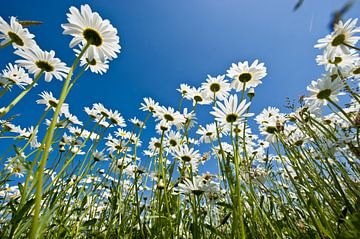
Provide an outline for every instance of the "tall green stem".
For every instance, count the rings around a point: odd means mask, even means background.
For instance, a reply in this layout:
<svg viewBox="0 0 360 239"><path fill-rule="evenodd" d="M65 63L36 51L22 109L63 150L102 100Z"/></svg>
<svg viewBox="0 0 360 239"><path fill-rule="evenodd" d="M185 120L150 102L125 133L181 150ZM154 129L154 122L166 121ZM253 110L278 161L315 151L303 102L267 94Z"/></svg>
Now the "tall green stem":
<svg viewBox="0 0 360 239"><path fill-rule="evenodd" d="M68 94L68 89L74 70L78 63L81 58L90 45L89 42L83 49L74 62L70 69L66 79L62 90L60 96L59 101L54 114L50 125L47 131L45 138L46 140L44 149L36 177L38 178L37 182L35 198L35 208L30 237L32 239L38 238L37 237L39 222L39 216L41 207L43 176L44 169L49 155L49 150L51 146L57 119L59 114L60 114L60 110L66 98L67 92Z"/></svg>
<svg viewBox="0 0 360 239"><path fill-rule="evenodd" d="M40 78L41 74L42 76L43 71L40 71L36 76L32 83L23 91L3 110L0 115L0 117L4 116L6 114L22 99L32 88L37 82Z"/></svg>

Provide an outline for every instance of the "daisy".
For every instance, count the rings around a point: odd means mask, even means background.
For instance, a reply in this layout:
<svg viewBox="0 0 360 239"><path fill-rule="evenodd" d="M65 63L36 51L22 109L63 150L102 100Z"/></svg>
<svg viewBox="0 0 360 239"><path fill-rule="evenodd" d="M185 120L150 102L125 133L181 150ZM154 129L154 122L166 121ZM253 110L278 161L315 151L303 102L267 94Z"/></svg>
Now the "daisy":
<svg viewBox="0 0 360 239"><path fill-rule="evenodd" d="M42 98L36 101L37 104L42 104L46 105L46 109L44 110L47 110L51 108L55 111L56 108L59 102L53 95L52 92L48 92L44 91L38 95ZM59 115L66 114L64 115L69 114L69 105L65 103L63 103L61 107Z"/></svg>
<svg viewBox="0 0 360 239"><path fill-rule="evenodd" d="M110 112L103 104L99 103L95 103L93 104L93 108L96 112L97 110L97 115L101 115L107 118L109 118Z"/></svg>
<svg viewBox="0 0 360 239"><path fill-rule="evenodd" d="M117 138L107 138L107 142L104 144L108 147L107 150L111 153L115 153L113 152L119 153L126 152L124 151L129 151L131 150L123 140L115 139Z"/></svg>
<svg viewBox="0 0 360 239"><path fill-rule="evenodd" d="M263 109L263 110L260 114L255 117L255 121L259 124L261 124L269 122L271 118L276 118L274 119L285 121L285 114L279 112L281 111L278 108L269 106L267 109Z"/></svg>
<svg viewBox="0 0 360 239"><path fill-rule="evenodd" d="M77 146L73 146L71 149L71 153L77 155L85 155L85 152L81 150L81 148Z"/></svg>
<svg viewBox="0 0 360 239"><path fill-rule="evenodd" d="M216 130L216 126L215 123L210 123L212 124L208 124L204 127L199 126L201 127L195 132L201 136L199 140L201 142L210 143L216 140L217 134ZM221 137L221 132L219 136Z"/></svg>
<svg viewBox="0 0 360 239"><path fill-rule="evenodd" d="M99 113L96 109L92 108L91 109L88 107L84 107L84 111L93 119L97 118Z"/></svg>
<svg viewBox="0 0 360 239"><path fill-rule="evenodd" d="M192 182L191 180L186 178L180 183L179 183L178 187L181 193L186 194L193 194L199 196L206 192L219 192L219 184L212 181L210 176L209 177L197 175L193 177Z"/></svg>
<svg viewBox="0 0 360 239"><path fill-rule="evenodd" d="M166 133L165 138L166 136L165 143L165 144L169 146L170 149L174 149L180 145L180 143L182 136L179 132L176 132L172 130L170 132Z"/></svg>
<svg viewBox="0 0 360 239"><path fill-rule="evenodd" d="M104 151L100 151L96 150L93 152L93 155L94 161L107 161L108 159L104 153L102 152Z"/></svg>
<svg viewBox="0 0 360 239"><path fill-rule="evenodd" d="M87 138L89 135L89 131L86 130L78 127L79 126L69 126L68 128L69 132L75 136L76 137Z"/></svg>
<svg viewBox="0 0 360 239"><path fill-rule="evenodd" d="M167 108L163 106L161 107L159 107L157 112L155 113L155 117L156 115L158 121L164 121L168 123L169 123L170 127L172 125L180 124L178 123L182 123L186 120L185 119L179 112L174 110L174 108L170 107Z"/></svg>
<svg viewBox="0 0 360 239"><path fill-rule="evenodd" d="M148 147L148 150L154 152L158 152L160 149L162 145L161 143L161 139L154 137L153 136L150 140Z"/></svg>
<svg viewBox="0 0 360 239"><path fill-rule="evenodd" d="M145 123L143 122L138 119L136 118L138 117L133 117L135 118L130 119L130 122L136 126L137 127L146 129L145 128L147 127L143 124Z"/></svg>
<svg viewBox="0 0 360 239"><path fill-rule="evenodd" d="M353 64L353 67L351 68L349 74L347 75L349 75L355 79L360 79L360 59L356 60Z"/></svg>
<svg viewBox="0 0 360 239"><path fill-rule="evenodd" d="M109 62L108 60L102 61L97 57L95 57L91 60L84 55L83 55L80 60L80 66L86 66L86 70L89 69L90 69L91 72L102 75L102 74L106 73L109 68ZM74 49L77 57L80 54L81 50L77 49ZM80 46L80 49L83 49L83 46Z"/></svg>
<svg viewBox="0 0 360 239"><path fill-rule="evenodd" d="M144 103L141 103L141 105L140 109L143 111L148 111L154 113L156 112L159 107L159 103L154 101L153 99L149 97L150 98L146 98L146 97L142 100L144 100Z"/></svg>
<svg viewBox="0 0 360 239"><path fill-rule="evenodd" d="M41 144L37 141L37 132L33 126L31 126L31 127L27 129L19 130L19 137L24 137L28 139L30 139L32 136L32 141L31 139L30 144L31 148L36 148L40 147Z"/></svg>
<svg viewBox="0 0 360 239"><path fill-rule="evenodd" d="M331 54L335 53L338 49L346 54L350 54L349 49L346 45L348 45L355 46L358 41L360 38L359 36L352 36L355 34L360 32L360 28L356 27L357 19L351 19L347 20L344 24L341 20L334 26L334 31L330 34L328 35L324 38L318 40L318 45L317 43L314 47L319 49L324 48Z"/></svg>
<svg viewBox="0 0 360 239"><path fill-rule="evenodd" d="M110 60L117 57L117 53L120 53L119 37L116 30L107 19L103 20L100 15L96 12L92 12L90 6L86 4L81 6L80 10L74 7L70 7L70 13L67 14L67 19L69 23L62 24L62 28L64 29L63 34L70 35L74 37L69 44L71 48L75 47L77 45L85 45L89 44L89 47L84 55L91 61L95 58L99 59L104 63L106 59Z"/></svg>
<svg viewBox="0 0 360 239"><path fill-rule="evenodd" d="M265 137L266 141L271 142L275 142L277 138L276 134L283 130L285 128L284 123L277 118L275 117L269 117L266 122L262 122L262 123L259 127L260 133Z"/></svg>
<svg viewBox="0 0 360 239"><path fill-rule="evenodd" d="M114 124L120 127L126 127L126 124L124 119L118 111L116 110L114 111L110 110L108 111L109 115L108 117L112 125L113 124Z"/></svg>
<svg viewBox="0 0 360 239"><path fill-rule="evenodd" d="M182 129L186 129L183 127L187 127L189 129L195 126L197 118L196 117L195 111L193 110L189 112L187 108L184 108L182 114L185 119L186 120L175 125L178 130Z"/></svg>
<svg viewBox="0 0 360 239"><path fill-rule="evenodd" d="M356 50L350 49L349 54L345 54L341 51L336 51L335 53L331 54L330 55L330 51L324 51L324 55L318 55L316 58L318 65L324 65L326 71L335 72L338 68L341 70L346 71L352 67L354 61L359 60L359 56L356 52Z"/></svg>
<svg viewBox="0 0 360 239"><path fill-rule="evenodd" d="M9 184L5 184L5 187L0 190L0 197L6 198L6 199L10 198L11 199L18 198L21 194L18 186L9 186Z"/></svg>
<svg viewBox="0 0 360 239"><path fill-rule="evenodd" d="M180 161L180 165L184 165L191 164L193 167L193 169L196 169L198 164L201 160L201 156L199 153L199 151L194 149L195 148L189 148L186 144L176 148L172 154L174 157Z"/></svg>
<svg viewBox="0 0 360 239"><path fill-rule="evenodd" d="M198 88L192 87L186 95L185 98L193 101L193 106L197 104L204 105L210 104L211 103L210 99L207 95L207 92L201 88Z"/></svg>
<svg viewBox="0 0 360 239"><path fill-rule="evenodd" d="M212 107L214 111L210 112L210 114L214 115L216 121L223 125L237 125L241 123L244 119L246 117L252 116L254 114L250 113L246 113L246 112L250 105L250 102L246 104L246 100L243 100L238 106L238 100L237 95L230 95L229 99L225 99L224 102L225 103L217 102L216 107Z"/></svg>
<svg viewBox="0 0 360 239"><path fill-rule="evenodd" d="M67 77L67 73L69 72L69 68L58 58L55 58L55 52L52 50L49 52L41 50L39 47L35 47L22 50L18 49L14 53L24 58L16 61L19 65L24 67L31 73L37 75L41 72L45 72L45 81L50 82L53 77L61 81L62 79Z"/></svg>
<svg viewBox="0 0 360 239"><path fill-rule="evenodd" d="M319 105L327 105L328 100L335 102L339 101L338 100L337 96L340 95L344 95L344 93L343 92L339 92L344 86L341 80L337 79L333 80L329 77L326 77L319 79L316 81L312 81L311 84L307 88L310 94L309 96L305 98L307 105L312 105L310 104Z"/></svg>
<svg viewBox="0 0 360 239"><path fill-rule="evenodd" d="M157 134L162 135L164 133L168 132L171 128L171 124L166 121L162 120L160 122L156 124L155 129L156 129L156 133L159 133Z"/></svg>
<svg viewBox="0 0 360 239"><path fill-rule="evenodd" d="M189 92L190 92L191 88L189 85L185 84L180 84L180 88L176 90L182 94L182 97L186 97Z"/></svg>
<svg viewBox="0 0 360 239"><path fill-rule="evenodd" d="M80 121L77 117L78 116L73 115L69 113L67 114L65 114L66 119L70 122L69 123L76 125L78 125L82 126L83 124L84 123Z"/></svg>
<svg viewBox="0 0 360 239"><path fill-rule="evenodd" d="M222 100L227 97L228 97L230 89L230 84L226 81L228 80L224 80L225 76L226 75L220 75L216 77L211 77L209 74L208 77L205 83L204 84L203 82L201 87L205 92L208 98L214 100L214 96L220 100Z"/></svg>
<svg viewBox="0 0 360 239"><path fill-rule="evenodd" d="M240 62L237 64L233 63L231 67L227 72L227 76L231 78L233 80L231 84L232 87L238 92L242 90L245 84L245 90L252 87L253 88L262 83L263 82L259 81L267 75L266 68L263 63L258 64L258 60L256 60L249 66L249 62L245 61L244 63Z"/></svg>
<svg viewBox="0 0 360 239"><path fill-rule="evenodd" d="M10 20L10 24L8 24L1 16L0 19L0 40L3 39L3 40L0 45L5 45L10 43L11 42L14 48L31 48L36 46L36 42L33 40L34 36L33 34L32 34L17 21L16 17L11 17Z"/></svg>
<svg viewBox="0 0 360 239"><path fill-rule="evenodd" d="M116 132L115 130L115 134L118 138L119 137L123 139L129 139L131 135L131 133L124 130L120 128L118 128Z"/></svg>
<svg viewBox="0 0 360 239"><path fill-rule="evenodd" d="M7 163L5 163L5 167L9 172L17 177L21 178L24 177L24 174L26 170L24 166L22 165L21 161L17 158L8 158ZM22 156L24 156L23 154Z"/></svg>
<svg viewBox="0 0 360 239"><path fill-rule="evenodd" d="M32 80L22 67L19 67L17 64L13 65L10 63L5 67L7 68L3 70L1 76L0 74L1 79L3 79L8 83L6 84L10 86L14 84L18 86L23 89L25 89L25 87L23 87L32 83Z"/></svg>

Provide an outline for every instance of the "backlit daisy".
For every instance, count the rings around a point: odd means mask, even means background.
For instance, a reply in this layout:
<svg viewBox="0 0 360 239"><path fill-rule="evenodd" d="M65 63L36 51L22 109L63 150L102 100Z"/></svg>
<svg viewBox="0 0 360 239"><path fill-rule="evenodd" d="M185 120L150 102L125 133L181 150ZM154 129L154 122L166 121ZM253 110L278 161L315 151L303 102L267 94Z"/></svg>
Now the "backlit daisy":
<svg viewBox="0 0 360 239"><path fill-rule="evenodd" d="M193 167L193 169L196 169L198 164L199 163L201 159L201 154L200 156L199 151L194 149L195 148L189 148L186 144L176 148L173 153L172 153L174 157L178 159L180 163L180 165L186 165L191 164Z"/></svg>
<svg viewBox="0 0 360 239"><path fill-rule="evenodd" d="M220 75L216 77L211 77L209 74L208 77L205 83L202 83L202 88L205 92L207 95L207 97L213 100L214 96L220 100L222 100L228 96L229 94L230 88L230 84L226 81L228 80L224 80L225 76L226 75Z"/></svg>
<svg viewBox="0 0 360 239"><path fill-rule="evenodd" d="M263 82L259 81L267 75L266 68L263 63L258 64L258 60L256 60L250 65L250 67L248 62L247 61L236 64L233 63L231 67L227 72L227 76L231 78L233 80L231 84L232 87L238 92L242 90L245 83L245 90L252 87L255 87Z"/></svg>
<svg viewBox="0 0 360 239"><path fill-rule="evenodd" d="M161 107L159 107L158 110L155 115L157 118L157 120L162 120L168 123L169 123L170 127L172 125L180 124L178 123L182 123L186 120L185 119L179 112L174 110L174 108L170 107L167 108L163 106Z"/></svg>
<svg viewBox="0 0 360 239"><path fill-rule="evenodd" d="M190 88L188 93L186 94L185 98L189 100L193 100L193 105L199 104L197 105L204 105L209 104L211 103L210 99L207 94L207 92L201 88L197 88L194 87Z"/></svg>
<svg viewBox="0 0 360 239"><path fill-rule="evenodd" d="M86 4L81 6L80 10L74 7L70 7L70 13L67 14L67 19L69 23L62 24L63 29L64 29L63 33L70 35L74 37L70 43L70 47L72 48L80 44L84 45L91 44L85 54L85 57L91 61L95 58L99 59L104 63L106 59L110 60L117 57L117 55L120 51L119 38L116 30L107 19L103 20L100 15L96 12L92 12L90 6Z"/></svg>
<svg viewBox="0 0 360 239"><path fill-rule="evenodd" d="M312 81L311 84L306 89L310 92L309 96L305 98L307 104L312 105L310 104L321 105L327 105L327 103L329 99L335 102L339 101L338 100L337 96L340 95L344 95L344 93L343 92L339 92L344 86L344 84L338 79L333 80L329 77L326 77L319 79L316 81Z"/></svg>
<svg viewBox="0 0 360 239"><path fill-rule="evenodd" d="M335 53L338 49L339 50L343 51L345 54L349 54L349 48L345 45L348 45L355 46L358 41L360 38L360 36L354 36L354 34L359 33L360 33L360 28L356 26L357 20L359 19L349 19L344 23L340 20L334 27L334 31L330 34L325 37L318 40L318 45L317 43L314 47L319 49L324 48L331 54Z"/></svg>
<svg viewBox="0 0 360 239"><path fill-rule="evenodd" d="M29 32L28 29L24 28L23 27L16 19L16 17L11 17L10 20L10 24L8 24L1 16L0 19L0 40L3 39L1 43L2 46L11 42L14 48L28 48L35 47L37 43L33 40L34 36L34 35Z"/></svg>
<svg viewBox="0 0 360 239"><path fill-rule="evenodd" d="M338 68L341 70L346 71L353 66L353 62L360 59L359 56L355 50L351 49L350 48L349 53L350 54L345 54L341 51L337 51L331 55L329 51L325 51L323 55L318 55L316 58L318 65L324 65L326 71L335 72Z"/></svg>
<svg viewBox="0 0 360 239"><path fill-rule="evenodd" d="M157 112L156 111L159 107L159 103L154 101L153 99L149 97L150 98L146 98L146 97L142 100L144 100L144 103L141 103L141 105L140 109L143 111L148 111L153 113Z"/></svg>
<svg viewBox="0 0 360 239"><path fill-rule="evenodd" d="M38 95L42 98L36 101L37 104L42 104L46 105L46 110L50 108L51 108L55 111L56 108L59 102L59 100L54 97L52 93L53 92L48 92L44 91ZM63 103L60 110L60 115L65 114L69 114L69 105L65 103Z"/></svg>
<svg viewBox="0 0 360 239"><path fill-rule="evenodd" d="M197 134L201 135L199 141L201 142L210 143L214 141L217 137L216 127L215 123L210 123L212 124L208 124L204 127L200 127L196 132ZM221 132L219 136L221 137Z"/></svg>
<svg viewBox="0 0 360 239"><path fill-rule="evenodd" d="M16 85L23 89L26 87L23 87L32 83L32 79L29 76L25 71L25 70L17 65L13 65L10 63L5 67L7 68L3 70L1 75L0 76L1 79L4 79L4 83L10 86L15 84Z"/></svg>
<svg viewBox="0 0 360 239"><path fill-rule="evenodd" d="M219 190L219 184L212 181L210 177L206 177L198 175L193 177L192 182L191 180L186 178L180 183L179 183L178 187L181 193L186 194L193 194L199 196L206 192L218 192Z"/></svg>
<svg viewBox="0 0 360 239"><path fill-rule="evenodd" d="M94 73L102 75L102 74L106 73L109 68L109 64L108 66L109 61L108 60L102 61L97 57L95 57L91 60L85 55L83 55L80 60L80 65L81 67L86 66L86 70L89 69L90 69L91 72ZM78 49L74 49L75 52L77 57L79 55L81 51ZM84 46L80 46L80 49L84 48L82 47Z"/></svg>
<svg viewBox="0 0 360 239"><path fill-rule="evenodd" d="M40 73L41 71L45 73L45 81L50 82L53 77L61 81L62 79L67 77L67 73L69 72L69 68L58 58L55 58L55 53L52 49L50 52L44 51L37 47L30 48L23 50L18 49L14 53L24 58L16 61L19 65L24 67L31 73L36 75Z"/></svg>
<svg viewBox="0 0 360 239"><path fill-rule="evenodd" d="M246 111L249 107L251 102L247 103L246 104L246 100L243 100L238 106L238 100L237 95L230 95L230 97L229 98L224 100L224 103L218 102L217 101L216 107L212 107L214 111L210 112L211 114L215 116L215 120L224 125L237 125L241 123L244 119L246 117L248 117L254 115L250 113L246 113Z"/></svg>

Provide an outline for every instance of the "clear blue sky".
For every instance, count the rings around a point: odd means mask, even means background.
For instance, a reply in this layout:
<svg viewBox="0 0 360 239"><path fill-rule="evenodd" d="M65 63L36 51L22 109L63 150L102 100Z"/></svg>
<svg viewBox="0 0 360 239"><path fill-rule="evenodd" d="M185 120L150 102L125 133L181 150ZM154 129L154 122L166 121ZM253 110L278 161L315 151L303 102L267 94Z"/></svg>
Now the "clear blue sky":
<svg viewBox="0 0 360 239"><path fill-rule="evenodd" d="M338 9L347 1L323 1L305 0L303 6L296 12L291 11L297 1L293 0L133 0L51 1L39 0L7 1L0 9L0 14L5 20L10 16L16 16L21 20L36 20L44 22L41 26L31 26L30 31L35 34L38 44L45 50L55 49L57 56L70 65L74 57L73 51L67 47L71 37L62 35L61 23L66 23L66 14L70 6L80 7L81 4L87 3L104 18L109 19L119 32L122 51L118 58L111 62L109 72L104 76L88 74L81 78L73 89L67 101L70 105L70 111L85 120L83 108L99 101L111 108L117 109L128 119L136 115L143 119L144 114L139 113L138 108L143 97L150 96L164 105L177 105L180 97L176 90L180 83L187 83L198 87L206 78L207 74L215 75L224 74L233 62L259 59L268 67L268 76L263 79L263 84L257 87L252 112L259 113L264 107L271 106L283 107L286 95L296 99L306 92L306 86L323 72L322 68L317 66L314 59L320 52L312 47L317 40L329 32L328 25L333 11ZM39 116L35 112L42 112L44 107L34 104L38 94L44 90L51 90L58 96L62 83L54 79L51 83L41 82L20 104L13 109L12 113L22 113L23 117L16 122L28 126L35 123ZM0 65L3 69L5 64L16 59L9 48L0 52ZM345 17L359 17L360 5L358 0ZM15 96L10 94L1 99L1 106Z"/></svg>

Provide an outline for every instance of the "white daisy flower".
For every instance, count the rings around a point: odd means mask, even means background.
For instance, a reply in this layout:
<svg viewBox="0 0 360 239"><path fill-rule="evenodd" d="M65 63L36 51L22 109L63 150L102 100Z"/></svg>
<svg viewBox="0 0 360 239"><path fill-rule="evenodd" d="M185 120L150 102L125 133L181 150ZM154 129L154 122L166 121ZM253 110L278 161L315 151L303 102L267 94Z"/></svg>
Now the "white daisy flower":
<svg viewBox="0 0 360 239"><path fill-rule="evenodd" d="M278 120L281 119L281 120L285 120L285 116L282 112L281 114L280 111L278 108L269 106L267 109L263 109L261 113L255 117L255 121L259 124L261 124L266 123L270 121L270 118L274 118Z"/></svg>
<svg viewBox="0 0 360 239"><path fill-rule="evenodd" d="M108 117L111 123L111 124L116 125L120 127L126 127L126 124L124 119L118 111L116 109L115 111L109 110L108 112L109 116Z"/></svg>
<svg viewBox="0 0 360 239"><path fill-rule="evenodd" d="M2 46L11 42L14 48L31 48L36 46L36 42L33 40L34 36L34 35L29 32L28 29L24 28L23 27L16 19L16 17L11 17L10 20L10 24L8 24L1 16L0 19L0 40L3 39L1 43Z"/></svg>
<svg viewBox="0 0 360 239"><path fill-rule="evenodd" d="M130 122L136 126L137 127L145 129L147 127L143 124L145 123L143 122L138 119L136 118L138 117L133 117L135 118L130 119Z"/></svg>
<svg viewBox="0 0 360 239"><path fill-rule="evenodd" d="M224 79L226 75L220 75L216 77L211 77L209 74L208 77L205 83L202 83L202 88L205 92L208 98L214 100L214 94L217 99L222 100L228 97L230 89L230 84Z"/></svg>
<svg viewBox="0 0 360 239"><path fill-rule="evenodd" d="M212 181L211 178L212 177L208 177L197 175L193 177L192 181L189 179L184 179L178 186L180 193L187 194L193 194L199 196L206 192L219 192L220 188L219 189L219 184Z"/></svg>
<svg viewBox="0 0 360 239"><path fill-rule="evenodd" d="M186 97L189 92L190 92L191 88L189 85L185 84L180 84L180 88L176 90L182 94L182 97Z"/></svg>
<svg viewBox="0 0 360 239"><path fill-rule="evenodd" d="M161 120L160 122L156 124L155 129L157 134L158 133L159 135L163 135L161 134L168 132L171 128L171 124L164 120Z"/></svg>
<svg viewBox="0 0 360 239"><path fill-rule="evenodd" d="M88 107L84 107L84 111L93 119L97 118L99 113L96 109L92 108L91 109Z"/></svg>
<svg viewBox="0 0 360 239"><path fill-rule="evenodd" d="M74 125L78 125L82 126L83 124L84 123L80 121L77 117L78 116L73 115L69 113L67 114L65 114L66 119L72 124Z"/></svg>
<svg viewBox="0 0 360 239"><path fill-rule="evenodd" d="M122 129L123 128L118 128L116 132L115 130L115 134L118 138L119 137L123 139L129 139L131 137L131 133Z"/></svg>
<svg viewBox="0 0 360 239"><path fill-rule="evenodd" d="M227 72L227 76L233 80L231 84L232 87L238 92L243 90L244 85L245 83L245 90L249 88L253 88L262 83L263 82L259 81L267 75L266 68L263 63L258 64L258 60L256 60L250 65L250 67L248 62L247 61L236 64L233 63L231 67Z"/></svg>
<svg viewBox="0 0 360 239"><path fill-rule="evenodd" d="M217 136L216 127L215 123L210 123L212 124L208 124L204 127L200 127L196 132L197 134L201 135L199 141L201 142L210 143L216 140ZM220 138L222 136L221 131L219 134Z"/></svg>
<svg viewBox="0 0 360 239"><path fill-rule="evenodd" d="M202 105L206 105L211 103L210 99L208 96L206 91L201 88L199 88L191 87L189 91L185 96L186 99L194 101L193 102L193 106L197 104Z"/></svg>
<svg viewBox="0 0 360 239"><path fill-rule="evenodd" d="M148 111L154 113L156 112L159 107L159 103L154 101L153 99L149 97L150 98L146 98L146 97L142 100L144 100L144 103L141 103L141 105L140 109L143 111Z"/></svg>
<svg viewBox="0 0 360 239"><path fill-rule="evenodd" d="M92 12L90 6L86 4L81 6L80 10L74 7L70 7L70 13L67 14L67 19L69 23L62 24L63 29L64 29L63 33L70 35L74 37L70 43L70 47L72 48L80 44L84 46L89 43L90 45L85 54L85 57L91 61L95 58L99 59L103 62L108 59L110 60L117 57L117 53L120 53L119 37L117 34L117 30L113 27L107 19L103 20L100 15L96 12Z"/></svg>
<svg viewBox="0 0 360 239"><path fill-rule="evenodd" d="M7 68L3 70L1 75L0 76L1 79L4 79L4 83L10 87L14 84L18 86L23 89L25 89L24 85L25 86L26 86L32 83L32 80L22 67L19 67L17 64L13 65L10 63L5 67Z"/></svg>
<svg viewBox="0 0 360 239"><path fill-rule="evenodd" d="M311 84L306 89L310 92L309 96L305 98L307 105L327 105L328 99L332 101L337 102L338 100L337 96L340 95L344 95L344 93L343 92L339 92L344 86L344 84L340 81L342 80L336 79L333 80L329 77L326 77L319 79L316 81L312 81Z"/></svg>
<svg viewBox="0 0 360 239"><path fill-rule="evenodd" d="M46 105L46 110L50 108L51 108L55 111L56 108L59 102L59 100L54 97L52 93L53 92L48 92L44 91L38 95L42 98L36 101L37 104L42 104ZM66 114L64 115L69 114L69 105L65 103L63 103L61 107L59 115Z"/></svg>
<svg viewBox="0 0 360 239"><path fill-rule="evenodd" d="M83 55L80 60L80 66L87 66L85 70L90 69L91 72L102 75L102 74L106 73L109 68L109 62L108 60L102 61L97 57L95 57L91 60L84 55ZM77 49L74 49L77 57L80 54L81 50ZM80 49L83 49L83 46L80 46Z"/></svg>
<svg viewBox="0 0 360 239"><path fill-rule="evenodd" d="M101 151L95 150L93 153L94 162L95 161L107 161L108 159L104 153L105 152Z"/></svg>
<svg viewBox="0 0 360 239"><path fill-rule="evenodd" d="M97 111L97 114L100 115L101 115L107 118L109 117L110 111L106 108L105 107L103 104L99 103L94 103L93 106L93 110Z"/></svg>
<svg viewBox="0 0 360 239"><path fill-rule="evenodd" d="M167 132L165 136L165 143L171 150L174 149L180 145L180 143L182 136L179 132L176 132L172 130L168 132Z"/></svg>
<svg viewBox="0 0 360 239"><path fill-rule="evenodd" d="M33 48L30 48L22 50L18 49L14 53L20 56L25 59L15 60L19 65L26 68L29 72L36 75L41 72L45 72L45 81L50 82L53 77L61 81L62 79L67 77L69 70L65 63L61 62L60 58L55 58L55 52L52 50L49 52L41 50L38 46Z"/></svg>
<svg viewBox="0 0 360 239"><path fill-rule="evenodd" d="M24 175L26 170L21 161L17 158L8 158L7 163L5 163L5 167L9 172L17 177L21 178L25 176Z"/></svg>
<svg viewBox="0 0 360 239"><path fill-rule="evenodd" d="M248 117L254 115L251 113L246 113L246 112L250 105L250 102L246 104L246 100L243 100L238 106L238 100L237 95L230 95L229 99L225 99L224 102L225 103L217 102L216 107L213 107L213 111L209 113L215 116L215 120L219 122L222 125L238 125L243 121L245 117Z"/></svg>
<svg viewBox="0 0 360 239"><path fill-rule="evenodd" d="M349 54L345 54L341 51L337 51L334 53L330 54L330 51L324 51L324 55L318 55L316 58L318 65L324 65L326 71L335 72L338 68L341 70L346 71L353 67L353 62L358 60L360 59L358 54L357 54L356 50L350 49Z"/></svg>
<svg viewBox="0 0 360 239"><path fill-rule="evenodd" d="M338 50L340 50L346 54L350 54L349 49L346 45L348 45L355 46L360 38L360 36L355 36L353 35L360 32L360 28L356 26L357 20L359 19L351 19L347 20L344 24L341 20L334 26L334 31L330 34L325 37L318 40L318 45L317 43L314 47L319 49L324 48L331 54L333 54Z"/></svg>
<svg viewBox="0 0 360 239"><path fill-rule="evenodd" d="M176 125L185 121L185 118L179 112L174 110L174 108L170 107L167 108L163 106L161 107L159 107L157 112L155 113L155 117L156 115L158 121L164 121L168 123L169 123L170 127L172 125Z"/></svg>
<svg viewBox="0 0 360 239"><path fill-rule="evenodd" d="M173 157L178 159L180 163L180 167L182 167L185 165L191 164L193 168L194 171L196 171L198 165L201 160L201 156L198 150L193 149L195 148L189 148L185 143L184 145L177 147L172 153Z"/></svg>
<svg viewBox="0 0 360 239"><path fill-rule="evenodd" d="M360 79L360 59L356 60L354 63L353 61L353 66L349 71L349 73L347 75L351 76L353 79Z"/></svg>

